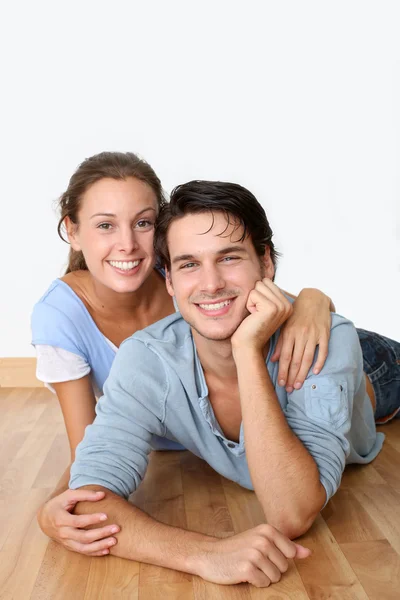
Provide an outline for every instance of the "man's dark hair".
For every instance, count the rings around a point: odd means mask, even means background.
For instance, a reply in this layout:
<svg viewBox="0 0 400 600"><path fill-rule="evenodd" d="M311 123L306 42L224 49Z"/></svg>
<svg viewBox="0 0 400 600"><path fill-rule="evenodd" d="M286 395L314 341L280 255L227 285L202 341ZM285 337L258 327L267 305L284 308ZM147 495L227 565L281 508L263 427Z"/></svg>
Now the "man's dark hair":
<svg viewBox="0 0 400 600"><path fill-rule="evenodd" d="M249 235L257 253L260 257L264 255L267 245L270 249L270 255L275 268L279 254L275 249L272 239L273 233L263 208L251 192L238 184L216 181L209 181L196 180L176 186L171 193L170 202L162 206L156 224L154 245L156 253L161 264L170 268L170 258L167 241L168 231L172 222L189 214L222 212L227 218L227 228L218 235L223 235L228 228L229 224L234 224L236 229L241 229L241 234L237 241L242 241Z"/></svg>

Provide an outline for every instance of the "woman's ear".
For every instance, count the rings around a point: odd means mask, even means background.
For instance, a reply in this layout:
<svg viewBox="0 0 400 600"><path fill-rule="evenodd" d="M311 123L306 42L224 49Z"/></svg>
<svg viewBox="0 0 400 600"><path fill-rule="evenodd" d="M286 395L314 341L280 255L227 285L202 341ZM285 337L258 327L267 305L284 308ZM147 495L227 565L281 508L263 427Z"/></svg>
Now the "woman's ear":
<svg viewBox="0 0 400 600"><path fill-rule="evenodd" d="M271 258L270 248L271 247L267 246L264 254L261 258L262 264L263 264L264 274L263 276L271 280L272 281L274 280L275 272L275 268Z"/></svg>
<svg viewBox="0 0 400 600"><path fill-rule="evenodd" d="M169 270L166 266L165 268L165 272L166 276L165 282L166 280L166 285L168 293L173 297L175 295L174 292L171 279L171 275Z"/></svg>
<svg viewBox="0 0 400 600"><path fill-rule="evenodd" d="M78 240L78 225L75 223L73 223L69 216L65 216L64 223L68 239L71 246L75 251L80 251L81 247Z"/></svg>

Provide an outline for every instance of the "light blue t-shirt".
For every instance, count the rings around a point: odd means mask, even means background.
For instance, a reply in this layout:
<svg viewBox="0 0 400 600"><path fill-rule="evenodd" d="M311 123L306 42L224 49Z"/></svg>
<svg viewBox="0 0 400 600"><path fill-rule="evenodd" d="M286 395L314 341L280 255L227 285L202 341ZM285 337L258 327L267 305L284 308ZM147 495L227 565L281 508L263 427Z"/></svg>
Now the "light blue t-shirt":
<svg viewBox="0 0 400 600"><path fill-rule="evenodd" d="M186 448L209 463L217 472L247 488L253 489L246 458L245 444L242 425L238 444L226 438L214 416L203 371L198 358L190 327L178 313L168 317L133 335L121 344L104 389L104 395L97 404L95 422L86 429L84 438L77 448L76 459L71 469L70 487L74 489L91 484L101 485L126 498L138 487L146 472L152 434L178 441ZM277 384L278 364L270 361L279 332L272 337L266 365L281 406L290 427L314 458L328 499L336 492L346 463L368 463L376 457L382 446L384 435L376 433L373 411L366 391L361 350L356 331L351 322L333 313L328 358L320 374L316 376L310 372L302 388L289 394Z"/></svg>
<svg viewBox="0 0 400 600"><path fill-rule="evenodd" d="M38 302L34 306L31 318L32 340L32 345L48 345L63 349L80 356L90 365L92 377L99 390L102 390L109 373L116 354L99 329L82 301L69 285L60 279L56 279Z"/></svg>
<svg viewBox="0 0 400 600"><path fill-rule="evenodd" d="M32 340L33 345L47 345L66 350L82 357L90 367L92 379L101 392L108 376L116 354L105 337L101 332L82 301L69 285L60 279L56 279L38 302L34 306L31 318ZM152 448L159 450L183 450L182 446L155 436L152 441ZM156 267L160 274L165 276L164 270Z"/></svg>

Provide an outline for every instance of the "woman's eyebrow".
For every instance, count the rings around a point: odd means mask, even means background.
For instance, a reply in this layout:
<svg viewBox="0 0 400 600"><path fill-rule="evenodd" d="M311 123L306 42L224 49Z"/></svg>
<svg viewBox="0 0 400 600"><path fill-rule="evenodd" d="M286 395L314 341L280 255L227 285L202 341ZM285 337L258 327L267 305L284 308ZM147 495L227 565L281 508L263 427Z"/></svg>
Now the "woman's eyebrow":
<svg viewBox="0 0 400 600"><path fill-rule="evenodd" d="M96 213L89 218L92 219L100 216L105 217L117 217L117 215L113 213L108 213L105 212L101 213ZM141 214L150 210L154 212L156 212L157 211L153 208L155 207L148 206L150 207L147 207L138 212L135 216L135 218L141 215Z"/></svg>

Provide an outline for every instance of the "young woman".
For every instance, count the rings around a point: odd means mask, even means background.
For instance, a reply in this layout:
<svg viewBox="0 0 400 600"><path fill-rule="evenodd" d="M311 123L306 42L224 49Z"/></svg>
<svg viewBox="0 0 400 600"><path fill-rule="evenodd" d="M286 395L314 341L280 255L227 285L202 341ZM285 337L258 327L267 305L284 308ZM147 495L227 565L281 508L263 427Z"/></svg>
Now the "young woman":
<svg viewBox="0 0 400 600"><path fill-rule="evenodd" d="M32 318L32 341L37 351L37 375L57 396L63 413L73 462L76 447L83 438L85 427L94 421L96 400L100 396L118 347L123 340L137 331L174 312L174 305L166 290L163 271L156 263L153 248L154 225L159 208L165 201L160 181L150 166L133 154L105 152L85 160L71 178L68 188L60 199L61 216L58 228L61 237L61 228L65 227L71 245L68 268L63 278L55 280L34 308ZM279 379L283 379L288 387L301 387L312 363L315 347L319 343L319 356L313 370L320 370L326 358L330 326L330 299L317 290L303 290L294 304L294 311L283 332L275 359L281 355ZM100 527L105 515L75 516L70 514L78 500L100 500L102 493L68 490L69 469L67 469L52 496L40 510L38 516L41 528L50 537L72 550L95 556L108 553L115 540L111 535L119 530L116 525ZM182 448L168 440L153 439L155 449ZM89 531L81 529L89 525L99 526Z"/></svg>

